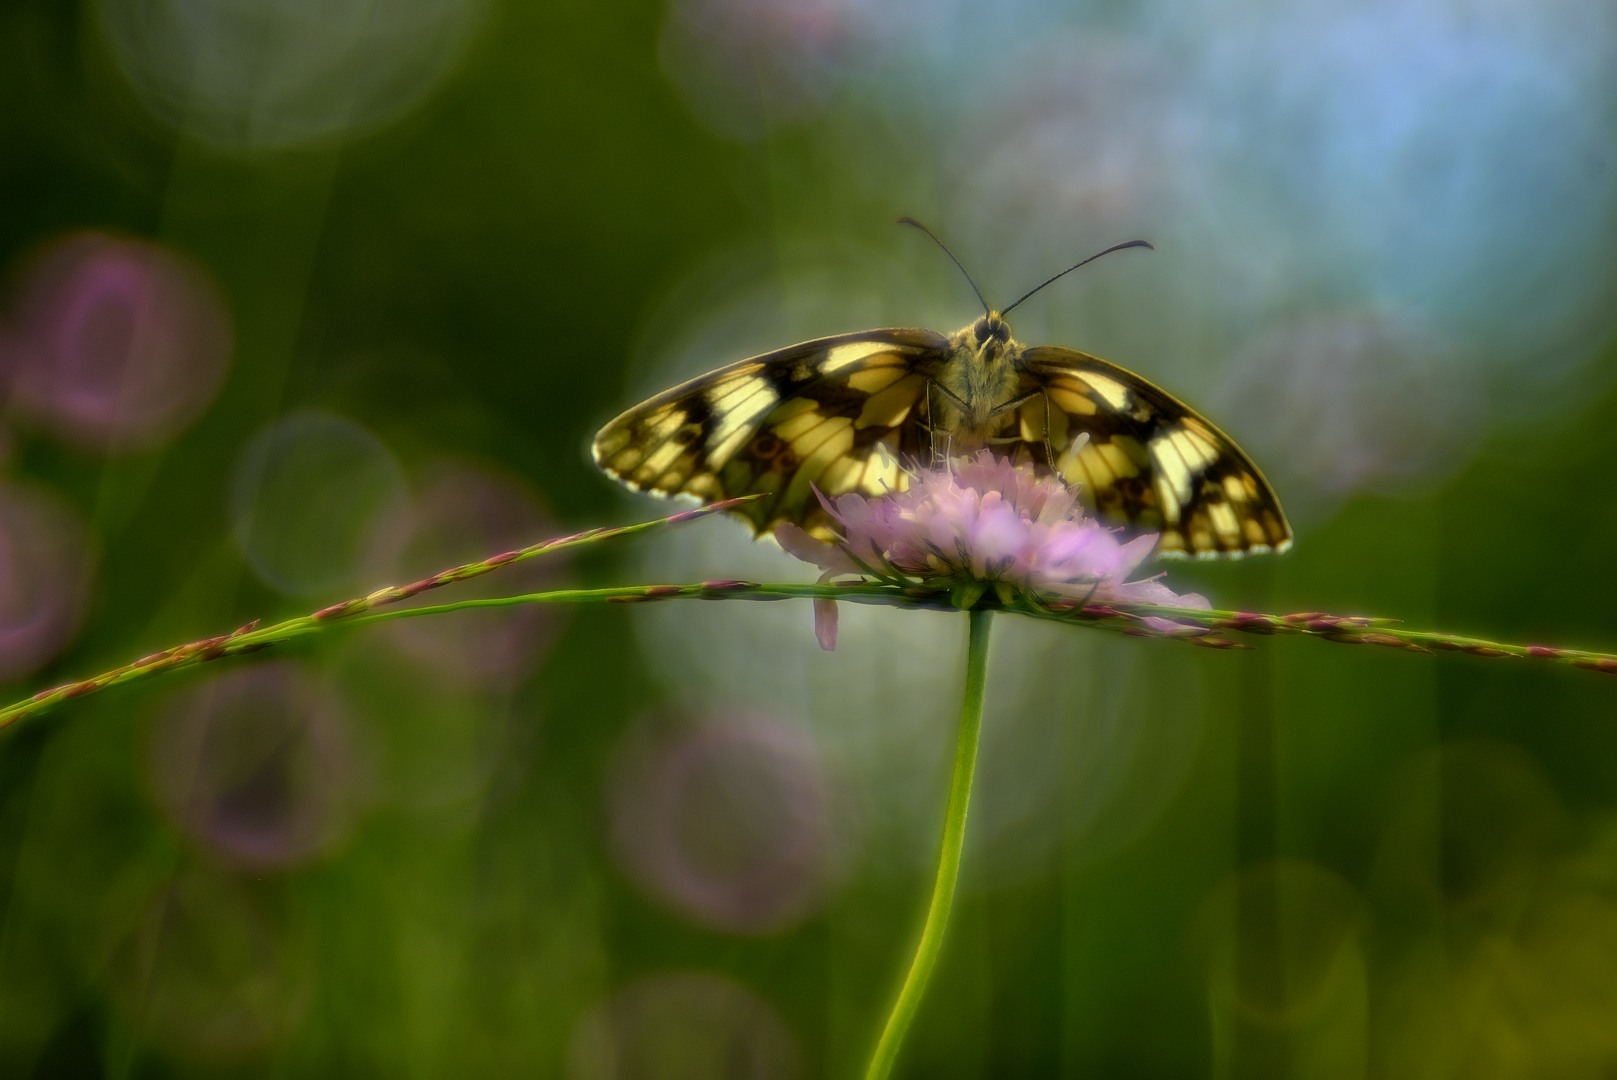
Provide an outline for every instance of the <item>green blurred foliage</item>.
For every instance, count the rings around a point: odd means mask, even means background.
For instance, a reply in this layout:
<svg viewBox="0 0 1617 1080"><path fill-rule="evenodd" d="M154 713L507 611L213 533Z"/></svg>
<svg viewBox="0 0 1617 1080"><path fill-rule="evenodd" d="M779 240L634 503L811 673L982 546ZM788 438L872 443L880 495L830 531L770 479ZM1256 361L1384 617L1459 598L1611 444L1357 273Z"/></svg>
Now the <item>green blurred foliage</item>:
<svg viewBox="0 0 1617 1080"><path fill-rule="evenodd" d="M1199 174L1182 136L1180 57L1269 55L1262 10L1230 10L1206 39L1106 6L1013 5L997 15L899 6L874 30L838 4L487 4L406 109L310 138L247 146L184 126L216 106L200 76L181 119L154 106L108 41L118 4L21 0L0 9L0 245L14 320L42 249L84 229L160 244L214 281L234 328L227 378L203 412L156 443L112 453L66 440L21 403L0 405L0 495L47 490L80 518L94 568L71 642L4 686L8 699L251 619L291 614L521 542L507 538L408 565L365 546L397 527L367 476L386 472L418 499L443 461L507 478L556 531L647 515L588 465L588 435L638 394L751 351L880 322L958 325L972 310L954 271L890 221L911 212L937 224L996 297L1135 231L1159 240L1155 262L1109 262L1025 322L1025 335L1097 350L1223 413L1303 514L1293 554L1235 565L1173 565L1170 580L1235 608L1370 613L1482 636L1617 649L1609 555L1617 535L1609 202L1557 196L1563 175L1610 187L1610 82L1568 82L1569 114L1601 137L1543 167L1557 182L1499 194L1521 218L1392 244L1423 270L1388 287L1461 344L1428 381L1376 398L1377 371L1345 377L1371 404L1344 430L1305 411L1352 397L1226 366L1265 324L1353 306L1350 270L1377 277L1393 258L1251 216L1284 175L1305 219L1312 182L1341 172L1327 159L1268 164L1320 133L1286 129L1289 86L1248 65L1218 126L1199 125L1240 167ZM843 1076L858 1072L910 950L940 821L964 620L850 612L841 653L817 652L806 606L579 610L540 629L515 673L470 676L389 635L340 635L275 657L246 714L209 711L255 659L77 703L0 737L0 1074L14 1076L390 1075ZM1606 1076L1617 1057L1617 686L1580 672L1278 639L1232 654L1003 624L966 882L939 977L901 1061L904 1076ZM380 450L255 524L243 524L240 462L269 425L313 411L369 433ZM565 564L555 575L586 583L805 573L718 521ZM1460 432L1408 470L1309 484L1273 431L1340 455L1391 448L1438 415ZM1376 179L1480 177L1519 126L1426 161L1349 145ZM304 587L263 574L240 537L256 527L273 543L359 553L346 576ZM1553 58L1557 32L1612 46L1611 14L1556 5L1522 55ZM1358 214L1445 227L1463 183L1396 208L1350 188ZM1590 287L1562 311L1530 291L1550 270L1518 261L1532 237ZM1430 249L1521 278L1433 280ZM410 7L375 5L375 42ZM1513 83L1474 102L1542 101ZM1064 157L1034 154L1071 118ZM1003 132L1029 115L1043 126L1016 145ZM1380 5L1417 20L1447 7ZM363 78L362 50L336 80Z"/></svg>

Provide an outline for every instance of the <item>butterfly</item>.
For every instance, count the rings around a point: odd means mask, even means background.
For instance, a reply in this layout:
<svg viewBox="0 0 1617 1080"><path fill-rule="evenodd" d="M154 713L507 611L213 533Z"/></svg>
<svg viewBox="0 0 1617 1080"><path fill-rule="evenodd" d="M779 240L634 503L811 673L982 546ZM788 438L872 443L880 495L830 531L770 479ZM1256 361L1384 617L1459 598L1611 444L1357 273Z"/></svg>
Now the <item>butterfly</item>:
<svg viewBox="0 0 1617 1080"><path fill-rule="evenodd" d="M873 496L908 486L903 461L935 461L984 448L1077 485L1081 496L1100 517L1159 536L1157 554L1207 557L1287 550L1293 537L1277 496L1254 462L1210 420L1141 376L1089 354L1056 345L1024 346L1014 338L1003 315L1075 265L998 312L984 302L984 315L950 336L924 328L876 329L810 340L723 367L666 390L609 421L594 438L593 457L600 468L632 489L708 502L752 493L763 496L733 510L762 535L781 522L794 522L824 540L837 531L814 491L832 496L852 491ZM1136 240L1099 253L1149 244Z"/></svg>

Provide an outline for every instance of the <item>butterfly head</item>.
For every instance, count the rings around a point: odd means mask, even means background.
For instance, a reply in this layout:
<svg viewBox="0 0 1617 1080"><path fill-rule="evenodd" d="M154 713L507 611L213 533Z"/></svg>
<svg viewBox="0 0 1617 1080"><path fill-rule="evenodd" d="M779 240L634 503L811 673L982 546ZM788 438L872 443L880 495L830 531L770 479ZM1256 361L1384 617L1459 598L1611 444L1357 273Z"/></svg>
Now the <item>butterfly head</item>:
<svg viewBox="0 0 1617 1080"><path fill-rule="evenodd" d="M1010 328L999 312L991 311L976 320L970 329L970 344L975 351L979 360L985 363L995 363L1002 359L1011 340Z"/></svg>

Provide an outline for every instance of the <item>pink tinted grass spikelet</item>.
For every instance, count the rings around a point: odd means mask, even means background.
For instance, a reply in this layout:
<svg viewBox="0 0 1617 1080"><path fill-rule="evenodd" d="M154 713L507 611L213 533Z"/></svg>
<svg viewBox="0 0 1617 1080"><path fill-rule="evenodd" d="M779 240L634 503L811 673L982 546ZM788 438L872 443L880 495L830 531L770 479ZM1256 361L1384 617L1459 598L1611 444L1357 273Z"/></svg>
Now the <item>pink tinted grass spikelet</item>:
<svg viewBox="0 0 1617 1080"><path fill-rule="evenodd" d="M1121 541L1117 533L1085 515L1074 489L1056 477L1038 475L1031 465L1015 465L985 449L972 457L948 463L942 470L915 470L907 490L872 497L854 493L831 497L815 492L843 535L833 543L824 543L790 522L777 527L775 536L788 553L822 568L822 583L839 577L870 578L896 584L922 584L950 590L955 606L970 609L990 589L1006 605L1019 595L1035 600L1077 600L1084 603L1140 603L1206 608L1208 601L1197 594L1176 595L1157 576L1131 581L1127 579L1152 552L1158 538L1152 533ZM816 633L822 648L834 649L837 634L835 600L816 600Z"/></svg>

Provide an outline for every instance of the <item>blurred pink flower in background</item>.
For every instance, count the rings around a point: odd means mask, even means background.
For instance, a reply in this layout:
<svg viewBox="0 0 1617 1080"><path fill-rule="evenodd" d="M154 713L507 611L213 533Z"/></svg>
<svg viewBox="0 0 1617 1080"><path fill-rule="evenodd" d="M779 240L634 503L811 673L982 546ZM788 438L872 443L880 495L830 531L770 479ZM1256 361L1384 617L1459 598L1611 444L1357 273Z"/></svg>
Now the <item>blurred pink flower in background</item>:
<svg viewBox="0 0 1617 1080"><path fill-rule="evenodd" d="M1341 310L1322 309L1302 318L1274 320L1253 334L1232 356L1227 371L1214 395L1228 404L1221 414L1251 414L1255 450L1270 467L1271 479L1297 497L1291 500L1303 513L1333 511L1339 502L1361 491L1392 493L1430 486L1461 464L1480 427L1484 396L1474 377L1455 378L1456 351L1407 320L1367 307Z"/></svg>
<svg viewBox="0 0 1617 1080"><path fill-rule="evenodd" d="M173 697L153 728L148 767L157 801L185 832L231 862L261 869L293 867L326 853L350 831L357 812L361 775L349 719L331 691L296 664L280 661L226 673Z"/></svg>
<svg viewBox="0 0 1617 1080"><path fill-rule="evenodd" d="M489 466L445 459L428 467L415 500L384 517L377 529L379 551L374 561L401 583L459 564L532 544L560 531L532 489L514 474ZM465 686L511 685L531 673L542 660L566 612L558 607L530 605L503 612L472 611L401 622L385 628L385 638L414 662ZM568 573L564 555L530 560L484 579L456 586L455 599L507 595L557 588ZM447 597L426 593L418 604L441 603Z"/></svg>
<svg viewBox="0 0 1617 1080"><path fill-rule="evenodd" d="M85 22L125 80L130 97L165 126L229 152L248 154L326 143L373 131L400 120L436 93L463 61L489 9L485 0L278 0L272 4L236 0L93 0Z"/></svg>
<svg viewBox="0 0 1617 1080"><path fill-rule="evenodd" d="M760 138L781 123L809 118L823 110L853 74L871 70L902 35L906 4L867 4L856 0L676 0L668 6L658 50L662 66L695 115L713 129L734 138Z"/></svg>
<svg viewBox="0 0 1617 1080"><path fill-rule="evenodd" d="M92 575L90 545L86 530L76 511L55 493L43 487L0 482L0 682L31 673L60 653L78 631Z"/></svg>
<svg viewBox="0 0 1617 1080"><path fill-rule="evenodd" d="M1178 170L1189 153L1195 130L1195 104L1173 94L1172 76L1159 57L1130 36L1092 27L1060 28L1016 44L1019 77L969 103L954 134L937 146L947 176L959 178L948 229L963 238L990 233L993 243L972 242L970 265L980 281L997 283L997 289L1021 289L1034 268L1082 254L1076 248L1120 240L1141 232L1161 239ZM1023 319L1048 320L1063 307L1091 308L1090 318L1106 317L1093 298L1128 278L1117 265L1080 286L1073 284L1036 315L1030 310ZM1138 266L1133 273L1161 273Z"/></svg>
<svg viewBox="0 0 1617 1080"><path fill-rule="evenodd" d="M737 981L716 973L697 971L664 971L641 977L618 990L611 998L585 1016L575 1028L568 1055L567 1080L623 1080L642 1077L700 1077L718 1080L791 1080L808 1075L800 1046L776 1009Z"/></svg>
<svg viewBox="0 0 1617 1080"><path fill-rule="evenodd" d="M232 348L232 323L224 297L200 267L176 253L148 241L84 231L55 241L24 267L9 334L0 340L13 372L13 404L23 414L64 439L96 451L114 452L159 446L191 424L206 410L224 381Z"/></svg>
<svg viewBox="0 0 1617 1080"><path fill-rule="evenodd" d="M379 436L351 417L322 410L300 409L276 418L245 443L237 459L230 498L233 535L247 563L259 578L284 593L311 597L376 586L387 570L377 551L379 538L410 506L409 483L395 453Z"/></svg>
<svg viewBox="0 0 1617 1080"><path fill-rule="evenodd" d="M818 749L804 732L761 714L737 712L674 731L650 731L645 724L621 748L609 795L612 836L619 864L646 893L705 925L735 933L764 934L783 931L807 918L825 899L847 831L835 824L832 794Z"/></svg>

